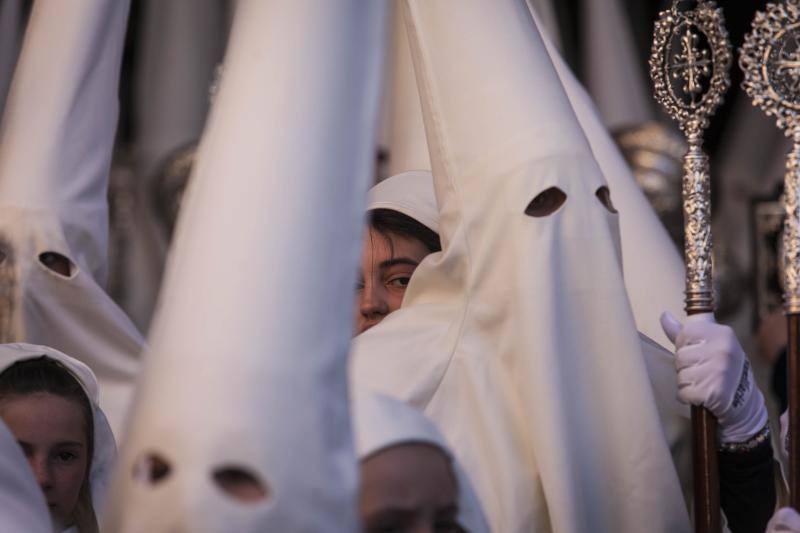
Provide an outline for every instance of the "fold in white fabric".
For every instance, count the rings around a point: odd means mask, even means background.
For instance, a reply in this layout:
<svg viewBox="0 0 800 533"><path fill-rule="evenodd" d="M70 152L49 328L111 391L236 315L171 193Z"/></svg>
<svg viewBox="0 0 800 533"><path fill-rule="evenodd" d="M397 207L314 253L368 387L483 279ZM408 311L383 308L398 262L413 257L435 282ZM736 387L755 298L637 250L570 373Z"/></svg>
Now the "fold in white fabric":
<svg viewBox="0 0 800 533"><path fill-rule="evenodd" d="M356 492L357 469L350 427L346 366L352 328L351 313L342 313L342 302L352 301L366 189L374 164L375 133L386 6L383 2L308 0L277 2L239 0L225 60L225 71L201 144L194 172L177 227L132 420L126 436L105 529L116 532L170 532L357 531ZM237 489L244 488L259 501L239 501Z"/></svg>
<svg viewBox="0 0 800 533"><path fill-rule="evenodd" d="M524 2L464 0L455 3L408 0L406 16L432 161L443 251L427 257L416 271L402 308L357 339L351 376L360 385L397 397L423 410L437 424L474 483L493 530L507 532L528 531L689 531L689 520L662 427L622 276L617 219L606 193L606 183L528 9Z"/></svg>
<svg viewBox="0 0 800 533"><path fill-rule="evenodd" d="M107 179L118 114L117 94L121 58L129 4L128 0L77 0L73 2L38 2L34 5L0 129L0 342L22 341L54 347L88 364L99 377L102 398L116 431L121 428L136 375L143 339L132 323L102 289L107 269ZM62 255L66 271L57 273L46 266L48 253Z"/></svg>

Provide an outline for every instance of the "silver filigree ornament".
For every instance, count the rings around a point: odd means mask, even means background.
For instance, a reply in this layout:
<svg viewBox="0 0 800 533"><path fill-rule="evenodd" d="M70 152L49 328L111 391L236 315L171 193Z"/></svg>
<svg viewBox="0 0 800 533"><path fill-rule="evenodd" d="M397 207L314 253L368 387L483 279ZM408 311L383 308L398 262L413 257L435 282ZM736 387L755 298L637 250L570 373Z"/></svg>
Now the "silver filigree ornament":
<svg viewBox="0 0 800 533"><path fill-rule="evenodd" d="M739 64L744 74L743 88L756 106L760 107L767 115L775 118L778 126L793 140L793 147L787 157L784 191L784 205L786 216L783 237L783 267L784 308L787 313L793 314L800 313L800 9L799 0L789 0L778 4L768 4L765 11L756 13L751 32L746 37L740 52Z"/></svg>
<svg viewBox="0 0 800 533"><path fill-rule="evenodd" d="M730 86L729 72L732 62L732 49L726 29L722 10L712 1L683 2L676 0L671 8L661 13L656 23L650 62L650 72L654 85L656 99L676 122L686 136L689 148L684 158L682 191L683 197L686 275L686 309L688 313L713 312L712 250L709 159L702 149L703 133ZM682 8L687 4L694 4L692 9Z"/></svg>

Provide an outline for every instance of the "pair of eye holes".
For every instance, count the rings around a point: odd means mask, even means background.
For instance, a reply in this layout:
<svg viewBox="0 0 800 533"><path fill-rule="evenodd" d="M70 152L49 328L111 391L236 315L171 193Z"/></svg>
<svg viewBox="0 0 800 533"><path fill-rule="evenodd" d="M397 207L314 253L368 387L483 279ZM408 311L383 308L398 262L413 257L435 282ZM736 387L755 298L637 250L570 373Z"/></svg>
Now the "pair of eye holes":
<svg viewBox="0 0 800 533"><path fill-rule="evenodd" d="M534 217L539 218L549 216L558 210L567 201L567 196L563 191L556 187L550 187L536 196L529 204L525 210L525 214ZM608 187L602 186L596 191L595 195L598 199L609 212L615 214L618 212L613 205Z"/></svg>
<svg viewBox="0 0 800 533"><path fill-rule="evenodd" d="M270 495L269 488L259 477L248 469L237 465L224 465L213 470L211 477L213 481L221 491L233 499L244 504L256 504L268 499ZM133 478L137 481L151 487L158 485L168 480L172 473L172 468L168 461L158 454L150 453L143 456L134 466Z"/></svg>

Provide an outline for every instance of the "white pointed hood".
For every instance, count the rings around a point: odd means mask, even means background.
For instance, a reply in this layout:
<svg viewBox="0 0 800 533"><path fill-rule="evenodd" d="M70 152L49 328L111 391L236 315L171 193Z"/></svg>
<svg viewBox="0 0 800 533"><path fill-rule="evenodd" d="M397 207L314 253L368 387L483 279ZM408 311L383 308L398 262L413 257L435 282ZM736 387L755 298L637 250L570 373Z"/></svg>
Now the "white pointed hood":
<svg viewBox="0 0 800 533"><path fill-rule="evenodd" d="M49 513L43 493L37 484L30 467L19 445L4 423L0 419L0 521L5 531L32 533L52 533L53 529Z"/></svg>
<svg viewBox="0 0 800 533"><path fill-rule="evenodd" d="M454 3L408 0L406 16L432 160L443 251L427 257L416 271L402 308L357 339L352 375L357 383L413 403L436 422L475 485L493 530L507 532L689 531L688 517L659 418L623 280L616 218L603 202L606 183L572 109L527 6L523 2L466 0Z"/></svg>
<svg viewBox="0 0 800 533"><path fill-rule="evenodd" d="M98 384L94 374L89 367L74 358L49 347L18 343L16 344L0 344L0 374L15 363L44 356L62 364L81 385L89 400L94 414L94 451L91 459L90 484L94 509L96 514L100 518L108 488L109 477L116 458L116 443L110 426L104 412L99 403L99 393Z"/></svg>
<svg viewBox="0 0 800 533"><path fill-rule="evenodd" d="M659 318L662 312L668 310L676 316L684 316L683 302L685 271L681 256L637 182L619 149L609 134L592 99L577 79L549 39L544 35L545 44L579 122L589 142L593 154L612 190L614 205L619 211L624 277L628 295L639 331L662 346L671 346L660 325ZM534 11L534 20L539 18Z"/></svg>
<svg viewBox="0 0 800 533"><path fill-rule="evenodd" d="M614 204L620 213L620 225L625 281L638 329L648 337L665 346L671 345L660 327L659 316L665 309L678 316L683 316L684 269L680 254L639 186L628 165L604 125L592 100L561 57L552 42L557 40L557 36L542 35L551 57L593 151L614 195ZM392 74L389 150L389 175L415 170L430 169L430 161L422 121L415 76L410 63L407 36L395 35ZM534 17L554 21L549 0L528 0ZM612 51L625 36L599 36ZM624 116L609 104L609 114L614 116L619 124L625 123ZM607 18L619 23L620 12L609 13ZM613 91L604 91L605 95L615 103ZM402 17L398 16L394 23L402 22ZM656 285L652 281L655 275L659 281ZM427 193L423 190L414 188L416 192ZM549 30L558 29L547 24ZM643 116L639 111L633 116Z"/></svg>
<svg viewBox="0 0 800 533"><path fill-rule="evenodd" d="M388 133L386 138L389 159L387 169L389 177L407 171L430 168L430 158L426 140L418 89L410 53L409 44L400 2L392 2L392 27L391 52L388 58L388 73L385 94L388 99Z"/></svg>
<svg viewBox="0 0 800 533"><path fill-rule="evenodd" d="M176 233L135 408L118 469L106 529L115 532L170 532L357 531L356 468L348 411L346 363L352 325L341 305L351 301L359 249L364 195L373 165L385 5L381 2L309 0L289 2L239 1L225 60L225 72L211 112ZM241 503L218 487L214 475L230 468L258 482L266 492L265 501Z"/></svg>
<svg viewBox="0 0 800 533"><path fill-rule="evenodd" d="M47 345L75 356L93 369L100 379L103 398L116 429L121 426L137 367L137 356L144 341L131 322L102 289L107 265L107 178L117 121L119 72L129 4L127 0L78 0L74 2L35 2L0 129L0 320L0 342L23 341ZM40 260L41 253L58 253L72 262L69 277L50 270Z"/></svg>
<svg viewBox="0 0 800 533"><path fill-rule="evenodd" d="M352 399L356 448L359 460L362 461L386 449L403 444L422 443L435 446L445 453L452 462L452 468L458 484L459 498L459 525L470 533L486 533L490 531L479 500L476 495L469 478L458 463L444 438L434 423L417 410L402 402L384 395L356 390Z"/></svg>

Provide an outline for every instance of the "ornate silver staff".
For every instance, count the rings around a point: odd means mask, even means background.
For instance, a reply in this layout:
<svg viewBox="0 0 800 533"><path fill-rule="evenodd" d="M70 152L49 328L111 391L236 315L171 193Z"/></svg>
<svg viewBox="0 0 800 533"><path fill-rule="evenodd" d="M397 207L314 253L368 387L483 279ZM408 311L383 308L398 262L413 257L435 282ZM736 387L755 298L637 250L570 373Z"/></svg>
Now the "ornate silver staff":
<svg viewBox="0 0 800 533"><path fill-rule="evenodd" d="M656 23L650 61L650 72L655 88L655 98L679 125L686 137L689 149L684 159L683 195L686 277L685 308L688 315L713 312L712 259L712 240L710 218L710 180L708 156L702 151L703 133L730 85L729 72L732 60L732 50L725 27L723 14L713 1L689 1L675 0L671 8L661 13ZM721 531L716 433L716 421L708 410L694 405L692 409L695 530L700 533L716 533Z"/></svg>
<svg viewBox="0 0 800 533"><path fill-rule="evenodd" d="M788 0L779 4L767 4L766 11L757 13L740 53L740 66L746 76L742 85L755 104L769 115L776 118L778 127L793 139L793 147L787 158L784 189L785 213L783 248L784 273L783 278L784 306L788 327L789 450L790 502L795 509L800 509L800 441L797 437L800 431L800 136L800 0Z"/></svg>

